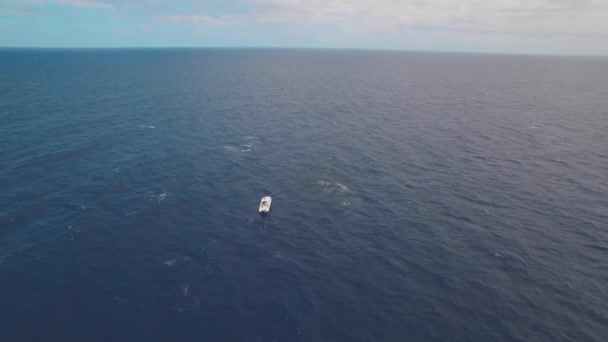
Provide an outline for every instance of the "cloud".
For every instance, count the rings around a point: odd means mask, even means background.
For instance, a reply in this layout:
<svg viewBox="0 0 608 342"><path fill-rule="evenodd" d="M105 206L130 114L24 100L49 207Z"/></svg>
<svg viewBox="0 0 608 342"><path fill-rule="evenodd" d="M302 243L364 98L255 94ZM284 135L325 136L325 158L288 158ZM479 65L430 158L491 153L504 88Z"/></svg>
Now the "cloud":
<svg viewBox="0 0 608 342"><path fill-rule="evenodd" d="M100 10L128 25L133 20L142 22L155 32L196 32L206 32L214 28L225 30L224 36L232 44L282 44L296 42L304 46L335 46L407 48L476 49L535 51L584 51L594 53L608 51L603 41L608 39L608 0L349 0L227 0L223 1L181 0L0 0L0 14L11 16L23 16L36 14L24 8L30 7L46 15L58 15L39 4L54 4L68 7ZM190 44L198 44L197 40L179 37ZM247 40L234 36L247 31ZM159 19L165 23L161 27L155 27ZM232 29L228 27L237 25L239 29ZM175 26L166 31L168 24Z"/></svg>
<svg viewBox="0 0 608 342"><path fill-rule="evenodd" d="M5 14L17 16L33 16L38 15L41 13L39 10L27 8L9 7L7 8L0 8L0 14Z"/></svg>
<svg viewBox="0 0 608 342"><path fill-rule="evenodd" d="M106 2L97 0L31 0L28 2L41 3L49 3L75 7L84 8L94 9L111 10L115 9L115 5L111 3Z"/></svg>
<svg viewBox="0 0 608 342"><path fill-rule="evenodd" d="M486 32L493 31L515 32L528 34L569 33L573 34L608 32L608 1L604 0L501 0L489 1L467 0L416 0L410 1L396 0L310 0L305 2L296 0L249 0L253 3L265 8L256 19L271 22L290 22L305 25L334 24L346 29L364 31L396 31L409 28L438 27L470 31L477 30Z"/></svg>
<svg viewBox="0 0 608 342"><path fill-rule="evenodd" d="M448 30L482 34L494 33L520 35L546 35L550 34L571 35L608 35L608 0L500 0L490 1L468 0L342 0L243 0L254 8L246 13L217 16L209 15L176 15L164 17L174 22L208 25L245 24L271 24L276 23L303 26L318 26L325 25L353 33L396 32L408 30Z"/></svg>
<svg viewBox="0 0 608 342"><path fill-rule="evenodd" d="M239 23L236 19L226 16L197 15L167 15L161 17L163 20L172 22L181 23L203 25L220 25L235 24Z"/></svg>

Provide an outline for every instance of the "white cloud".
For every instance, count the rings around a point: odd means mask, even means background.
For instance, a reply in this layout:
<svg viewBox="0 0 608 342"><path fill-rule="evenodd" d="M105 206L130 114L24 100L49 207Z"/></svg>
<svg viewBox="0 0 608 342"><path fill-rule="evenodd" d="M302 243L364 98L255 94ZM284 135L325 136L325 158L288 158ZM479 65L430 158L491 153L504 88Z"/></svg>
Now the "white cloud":
<svg viewBox="0 0 608 342"><path fill-rule="evenodd" d="M429 28L489 32L507 32L525 34L591 34L608 33L608 0L542 0L538 1L522 0L497 0L493 1L463 0L458 1L448 0L315 0L304 1L292 0L249 0L265 8L251 19L273 22L290 22L308 25L325 24L336 24L343 28L364 31L394 31L406 28Z"/></svg>
<svg viewBox="0 0 608 342"><path fill-rule="evenodd" d="M203 25L219 25L234 24L238 24L239 22L233 18L229 17L218 16L202 15L169 15L165 16L162 16L162 19L172 22L192 24Z"/></svg>
<svg viewBox="0 0 608 342"><path fill-rule="evenodd" d="M0 0L0 12L21 16L33 14L24 4L45 3L109 11L118 19L125 19L136 13L138 17L160 19L166 22L193 26L186 29L205 31L214 27L241 25L243 32L255 27L250 36L252 40L273 44L273 37L277 37L277 44L284 43L289 35L300 35L300 39L288 40L306 45L332 46L336 45L402 48L460 48L483 49L488 46L495 50L532 51L578 51L595 54L608 54L608 0L323 0L231 0L220 7L198 0ZM45 9L39 6L29 6L42 13Z"/></svg>
<svg viewBox="0 0 608 342"><path fill-rule="evenodd" d="M206 25L248 23L281 23L305 26L330 25L342 30L361 33L380 32L395 32L414 29L462 31L486 34L491 33L522 35L547 35L551 34L572 35L608 35L608 0L497 0L493 1L465 0L456 1L448 0L312 0L305 1L295 0L245 0L255 6L252 13L224 16L199 15L169 16L171 21Z"/></svg>
<svg viewBox="0 0 608 342"><path fill-rule="evenodd" d="M29 2L40 3L51 3L69 6L84 8L111 10L115 9L115 5L111 3L106 2L97 0L29 0Z"/></svg>
<svg viewBox="0 0 608 342"><path fill-rule="evenodd" d="M4 8L0 8L0 14L5 14L17 16L32 16L37 15L41 12L40 11L33 9L26 8L12 7L8 7Z"/></svg>
<svg viewBox="0 0 608 342"><path fill-rule="evenodd" d="M212 13L168 16L165 20L193 25L205 30L212 26L231 25L256 26L268 24L283 27L293 34L301 34L309 38L302 39L302 45L334 46L390 48L456 50L503 52L608 54L608 47L605 43L608 39L608 0L438 0L237 0L247 4L247 10L237 11L243 6L235 6L231 12L218 15Z"/></svg>

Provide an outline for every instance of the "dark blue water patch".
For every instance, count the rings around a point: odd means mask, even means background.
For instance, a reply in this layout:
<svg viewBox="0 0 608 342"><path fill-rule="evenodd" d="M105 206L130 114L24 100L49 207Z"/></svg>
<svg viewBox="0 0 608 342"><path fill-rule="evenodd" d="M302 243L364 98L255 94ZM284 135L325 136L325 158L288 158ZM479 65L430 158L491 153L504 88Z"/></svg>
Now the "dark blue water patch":
<svg viewBox="0 0 608 342"><path fill-rule="evenodd" d="M69 340L350 341L453 340L544 341L604 341L608 335L607 253L608 191L608 63L605 59L309 50L1 50L0 55L0 286L0 339L10 341ZM260 197L273 196L273 210L265 218L256 214Z"/></svg>

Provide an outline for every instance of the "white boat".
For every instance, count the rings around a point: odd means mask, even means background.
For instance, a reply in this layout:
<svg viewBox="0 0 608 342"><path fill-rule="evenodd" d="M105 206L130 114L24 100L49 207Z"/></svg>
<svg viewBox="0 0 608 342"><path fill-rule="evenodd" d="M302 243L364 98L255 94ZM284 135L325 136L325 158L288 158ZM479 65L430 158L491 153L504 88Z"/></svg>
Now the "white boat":
<svg viewBox="0 0 608 342"><path fill-rule="evenodd" d="M261 214L265 214L269 212L272 200L270 196L266 196L261 199L260 207L259 205L259 211Z"/></svg>

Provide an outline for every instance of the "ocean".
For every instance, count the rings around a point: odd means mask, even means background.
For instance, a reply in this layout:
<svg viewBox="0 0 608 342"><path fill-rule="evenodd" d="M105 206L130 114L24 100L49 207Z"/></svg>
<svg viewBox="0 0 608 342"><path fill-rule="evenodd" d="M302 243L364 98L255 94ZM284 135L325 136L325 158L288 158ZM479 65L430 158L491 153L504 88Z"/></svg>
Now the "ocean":
<svg viewBox="0 0 608 342"><path fill-rule="evenodd" d="M0 49L0 341L608 341L608 58L523 56L373 51L263 49L161 49L69 50ZM262 218L257 211L261 196L273 196L272 213Z"/></svg>

